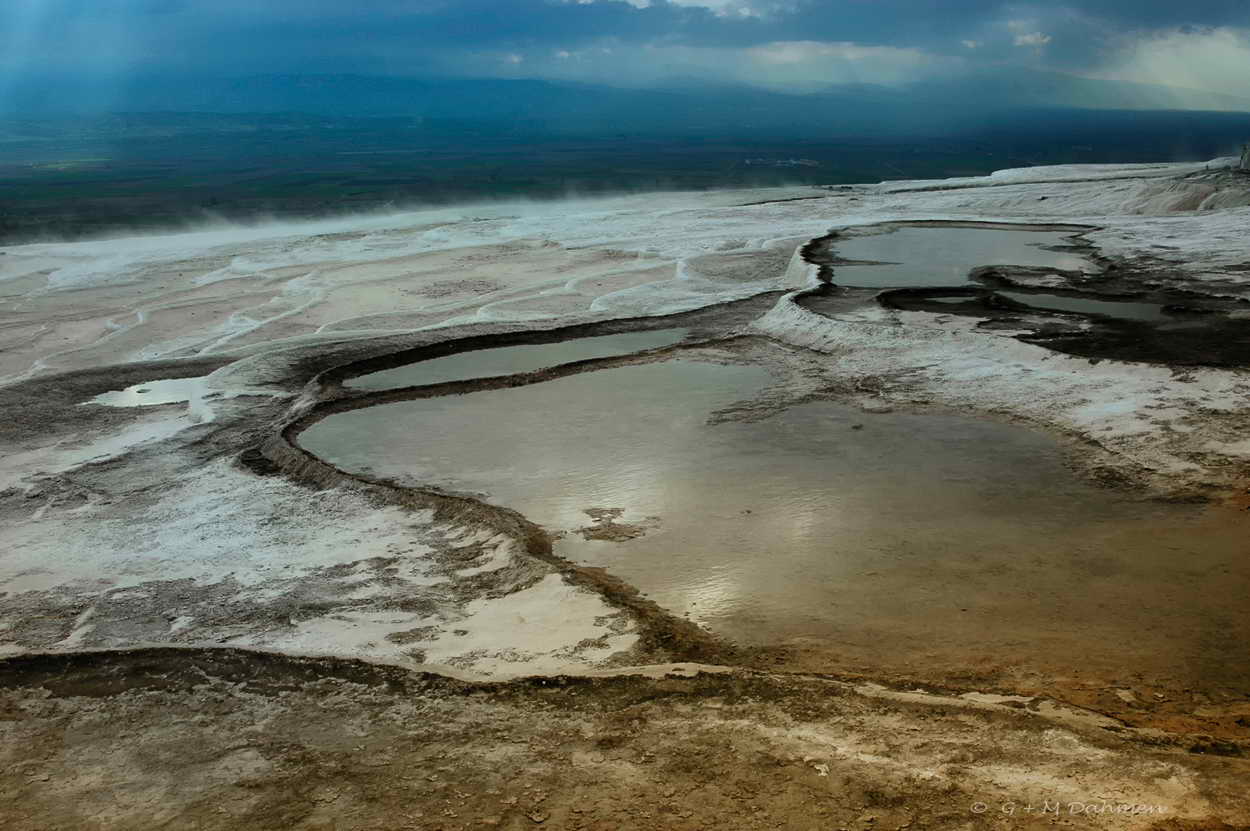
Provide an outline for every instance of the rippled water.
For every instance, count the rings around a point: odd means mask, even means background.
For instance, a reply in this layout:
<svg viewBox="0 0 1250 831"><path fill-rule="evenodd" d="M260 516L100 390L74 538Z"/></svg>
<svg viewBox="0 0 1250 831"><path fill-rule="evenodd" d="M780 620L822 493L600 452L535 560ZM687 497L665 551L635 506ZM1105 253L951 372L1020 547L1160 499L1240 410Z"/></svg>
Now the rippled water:
<svg viewBox="0 0 1250 831"><path fill-rule="evenodd" d="M602 566L639 587L661 605L745 644L802 644L848 662L904 670L930 663L959 666L975 661L1112 675L1132 671L1175 675L1248 674L1240 662L1250 631L1244 599L1250 589L1244 532L1193 507L1131 504L1079 480L1066 468L1060 446L1042 433L970 418L896 413L871 415L829 402L811 402L754 422L719 420L715 413L758 394L775 380L766 369L708 361L687 352L685 357L582 374L522 387L386 404L330 416L300 435L301 445L345 469L479 493L563 535L557 553L580 563ZM592 531L601 508L618 510L623 541L608 541Z"/></svg>
<svg viewBox="0 0 1250 831"><path fill-rule="evenodd" d="M968 274L974 268L991 265L1010 265L1044 267L1076 271L1093 270L1092 262L1076 254L1046 250L1043 246L1071 246L1071 233L963 228L902 228L893 232L835 241L834 250L841 259L875 261L889 264L865 266L840 265L833 268L833 282L843 286L896 287L957 285L969 283Z"/></svg>

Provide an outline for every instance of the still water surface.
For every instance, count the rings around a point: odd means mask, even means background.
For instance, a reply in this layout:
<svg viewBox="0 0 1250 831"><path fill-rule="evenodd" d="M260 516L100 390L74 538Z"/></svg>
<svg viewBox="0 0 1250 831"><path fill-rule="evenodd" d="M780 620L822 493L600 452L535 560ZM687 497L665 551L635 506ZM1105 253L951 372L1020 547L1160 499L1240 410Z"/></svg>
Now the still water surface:
<svg viewBox="0 0 1250 831"><path fill-rule="evenodd" d="M1244 647L1250 640L1250 564L1242 524L1192 506L1133 503L1084 482L1065 467L1063 449L1046 434L958 415L869 414L830 402L810 402L754 422L718 420L716 411L751 398L775 381L766 369L708 360L689 350L662 362L600 370L516 388L390 403L332 415L299 436L300 444L343 469L481 494L488 501L514 508L561 537L556 552L578 563L607 567L672 612L689 617L742 644L803 644L845 664L918 672L925 665L989 664L1055 673L1155 673L1186 681L1198 676L1245 680ZM595 509L620 509L619 523L634 524L642 535L621 542L583 538Z"/></svg>
<svg viewBox="0 0 1250 831"><path fill-rule="evenodd" d="M683 328L667 329L571 339L554 343L510 346L459 353L358 376L345 383L349 388L367 390L383 390L524 373L575 361L619 356L672 345L682 340L689 331Z"/></svg>
<svg viewBox="0 0 1250 831"><path fill-rule="evenodd" d="M1094 271L1094 266L1088 259L1072 253L1046 250L1043 246L1071 246L1071 233L961 228L902 228L888 233L838 240L833 247L841 259L888 263L880 265L840 265L833 268L833 283L846 286L875 287L902 287L960 285L969 283L968 274L974 268L991 265L1010 265L1051 268L1075 271Z"/></svg>

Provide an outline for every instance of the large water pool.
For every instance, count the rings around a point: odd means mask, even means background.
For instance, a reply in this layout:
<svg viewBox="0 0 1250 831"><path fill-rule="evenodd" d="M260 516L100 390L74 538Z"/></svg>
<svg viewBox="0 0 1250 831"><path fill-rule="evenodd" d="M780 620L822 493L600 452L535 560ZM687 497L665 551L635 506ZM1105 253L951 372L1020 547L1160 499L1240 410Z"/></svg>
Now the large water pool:
<svg viewBox="0 0 1250 831"><path fill-rule="evenodd" d="M715 350L681 350L675 358L578 374L521 387L389 403L336 414L314 424L298 437L303 447L346 470L465 492L516 509L559 536L556 552L577 563L605 567L669 609L744 645L785 645L822 656L831 665L907 671L977 665L1113 679L1130 672L1209 680L1212 674L1245 681L1244 646L1250 639L1250 570L1239 526L1197 507L1133 503L1074 476L1057 441L1033 430L954 415L872 414L826 401L809 402L754 420L729 417L777 382L767 368L737 363Z"/></svg>

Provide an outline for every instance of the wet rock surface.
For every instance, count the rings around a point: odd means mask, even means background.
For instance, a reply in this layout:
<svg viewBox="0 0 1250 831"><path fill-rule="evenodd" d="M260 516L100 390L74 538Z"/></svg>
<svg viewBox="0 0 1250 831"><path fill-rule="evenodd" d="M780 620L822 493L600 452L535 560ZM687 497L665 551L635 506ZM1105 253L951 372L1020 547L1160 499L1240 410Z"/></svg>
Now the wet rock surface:
<svg viewBox="0 0 1250 831"><path fill-rule="evenodd" d="M1163 364L1171 366L1201 366L1243 368L1250 366L1250 303L1243 301L1223 301L1200 296L1144 293L1130 296L1071 291L1056 295L1053 288L1042 291L1027 289L950 292L941 288L896 290L882 294L879 300L889 308L974 317L985 321L979 325L987 330L1016 331L1019 340L1080 357ZM808 301L808 308L820 309L819 301ZM994 274L1001 277L1007 269L997 269Z"/></svg>
<svg viewBox="0 0 1250 831"><path fill-rule="evenodd" d="M979 317L987 330L1019 330L1019 340L1081 357L1187 366L1250 367L1250 300L1215 297L1192 281L1185 283L1165 268L1140 259L1130 263L1101 257L1083 236L1069 236L1067 245L1055 245L1054 226L927 222L897 223L836 231L807 245L802 256L819 268L823 286L800 297L799 304L818 313L835 315L864 290L862 275L869 275L869 284L887 288L877 298L888 308ZM890 241L902 232L967 235L971 229L974 237L1015 234L997 247L987 243L967 256L1003 256L1003 263L965 268L930 265L933 253L911 238L899 241L896 255ZM1090 270L1012 263L1038 259L1037 246L1061 256L1062 251L1089 260ZM885 263L867 266L847 257L857 241L871 240L875 252L904 264L915 258L905 269ZM1027 243L1030 234L1044 235L1051 232L1044 243ZM973 285L960 286L961 274ZM1156 288L1166 282L1169 290Z"/></svg>

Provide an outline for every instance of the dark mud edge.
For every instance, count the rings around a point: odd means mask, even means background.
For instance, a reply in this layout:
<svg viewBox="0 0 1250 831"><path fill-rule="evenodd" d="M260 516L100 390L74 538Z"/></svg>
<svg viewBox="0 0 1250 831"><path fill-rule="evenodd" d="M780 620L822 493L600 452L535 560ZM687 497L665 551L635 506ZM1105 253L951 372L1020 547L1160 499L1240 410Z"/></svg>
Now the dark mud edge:
<svg viewBox="0 0 1250 831"><path fill-rule="evenodd" d="M71 434L80 429L107 421L127 421L130 417L120 409L100 406L81 407L77 405L94 396L158 378L188 378L208 374L237 360L229 355L140 362L71 371L47 376L40 376L0 386L0 438L14 442L64 433Z"/></svg>
<svg viewBox="0 0 1250 831"><path fill-rule="evenodd" d="M927 684L874 682L874 691L858 686L861 679L809 673L774 673L743 667L727 671L708 671L693 667L666 673L625 672L599 675L537 675L498 681L466 681L434 673L339 656L309 656L240 648L162 646L142 648L31 654L0 659L0 691L42 695L55 699L111 699L136 692L197 696L210 687L225 685L237 693L280 699L289 694L318 694L345 685L364 695L380 695L404 699L484 697L498 703L552 702L576 710L619 709L664 698L697 702L716 697L728 704L753 702L768 703L801 720L826 718L828 701L839 699L877 700L874 707L889 712L964 712L973 707L988 718L1043 732L1054 727L1054 718L1041 711L1041 704L1054 699L1038 697L989 705L957 698L965 689ZM1064 726L1095 740L1129 742L1150 751L1243 758L1250 755L1250 741L1136 728L1111 716L1066 704L1075 721L1064 719ZM909 697L918 693L944 700Z"/></svg>
<svg viewBox="0 0 1250 831"><path fill-rule="evenodd" d="M970 278L984 287L887 289L876 298L886 308L956 315L979 319L978 328L1024 330L1015 336L1016 340L1092 361L1115 360L1172 368L1209 368L1240 370L1250 366L1250 330L1244 319L1228 317L1229 313L1250 308L1250 301L1209 297L1193 291L1178 291L1115 293L1060 287L1038 288L1014 281L1017 275L1064 273L1055 270L1005 266L975 269ZM997 289L1007 289L1022 295L1052 295L1109 302L1124 301L1156 303L1173 317L1161 322L1117 318L1101 312L1045 309L999 295ZM939 304L934 298L962 298L958 304ZM1182 321L1201 322L1199 326L1175 328Z"/></svg>
<svg viewBox="0 0 1250 831"><path fill-rule="evenodd" d="M691 671L655 677L629 673L594 676L577 675L531 676L499 681L466 681L439 674L340 656L305 656L261 650L224 647L158 647L31 654L0 659L0 690L44 689L54 697L107 698L134 691L193 692L214 679L269 695L305 690L312 684L327 681L347 683L399 695L427 694L461 696L485 692L500 695L528 695L531 691L573 688L645 690L649 699L659 690L694 695L749 687L760 698L786 697L793 685L820 685L830 697L848 694L847 686L824 676L776 675L746 671L723 672Z"/></svg>

